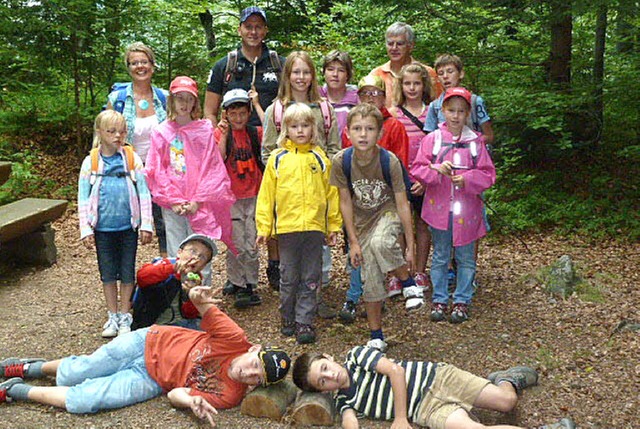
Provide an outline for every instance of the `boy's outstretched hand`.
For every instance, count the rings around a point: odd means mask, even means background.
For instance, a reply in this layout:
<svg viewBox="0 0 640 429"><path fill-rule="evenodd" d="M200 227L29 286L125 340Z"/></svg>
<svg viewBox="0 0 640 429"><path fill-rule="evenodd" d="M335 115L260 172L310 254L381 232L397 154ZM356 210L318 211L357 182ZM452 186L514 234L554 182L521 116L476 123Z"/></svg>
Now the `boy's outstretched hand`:
<svg viewBox="0 0 640 429"><path fill-rule="evenodd" d="M215 305L221 301L214 297L214 291L211 287L205 286L196 286L188 290L189 298L193 303L196 307L200 305L211 304Z"/></svg>
<svg viewBox="0 0 640 429"><path fill-rule="evenodd" d="M217 410L211 405L201 396L192 396L190 407L196 417L203 420L206 419L210 423L212 427L217 426L212 416L218 414Z"/></svg>

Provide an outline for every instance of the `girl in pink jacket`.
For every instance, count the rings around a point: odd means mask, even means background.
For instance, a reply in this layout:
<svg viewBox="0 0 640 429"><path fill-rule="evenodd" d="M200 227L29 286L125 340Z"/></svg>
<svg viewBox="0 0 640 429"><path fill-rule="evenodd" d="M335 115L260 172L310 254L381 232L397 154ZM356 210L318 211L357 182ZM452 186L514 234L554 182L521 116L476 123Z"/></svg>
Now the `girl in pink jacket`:
<svg viewBox="0 0 640 429"><path fill-rule="evenodd" d="M472 283L476 272L476 263L474 255L474 242L486 234L486 228L483 219L481 193L495 183L495 169L486 149L482 135L471 130L465 125L470 112L471 93L462 87L448 88L444 96L443 109L446 120L437 130L424 137L411 169L412 175L426 187L421 214L422 219L430 226L434 247L431 270L431 279L433 287L431 320L440 321L445 319L448 307L447 271L451 253L454 248L458 272L450 320L453 324L468 320L468 310L473 293Z"/></svg>
<svg viewBox="0 0 640 429"><path fill-rule="evenodd" d="M170 257L175 257L181 242L189 235L195 233L221 240L234 250L231 235L231 207L235 201L227 171L213 136L213 127L210 121L200 119L200 107L196 82L187 76L178 76L171 82L168 103L168 118L152 132L150 149L147 158L146 169L148 185L153 196L153 201L161 206L167 235L167 249ZM210 284L210 265L203 271L205 284Z"/></svg>

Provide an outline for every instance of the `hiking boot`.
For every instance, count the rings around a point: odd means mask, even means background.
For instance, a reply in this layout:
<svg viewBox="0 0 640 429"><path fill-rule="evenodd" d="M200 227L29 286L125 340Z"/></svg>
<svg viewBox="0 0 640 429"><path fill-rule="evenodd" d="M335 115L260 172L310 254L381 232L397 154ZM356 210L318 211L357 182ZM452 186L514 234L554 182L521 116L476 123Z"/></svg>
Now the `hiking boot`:
<svg viewBox="0 0 640 429"><path fill-rule="evenodd" d="M465 322L469 319L469 314L468 305L461 303L457 303L453 305L452 311L450 317L450 323L457 324Z"/></svg>
<svg viewBox="0 0 640 429"><path fill-rule="evenodd" d="M39 358L15 358L7 358L1 361L0 362L0 377L7 378L17 377L24 378L26 377L25 372L25 365L37 362L45 362L45 359Z"/></svg>
<svg viewBox="0 0 640 429"><path fill-rule="evenodd" d="M430 316L430 320L436 322L442 321L445 320L447 311L447 305L442 303L432 303Z"/></svg>
<svg viewBox="0 0 640 429"><path fill-rule="evenodd" d="M266 269L266 273L268 282L272 289L279 291L280 287L280 271L279 266L280 260L269 260L268 265Z"/></svg>
<svg viewBox="0 0 640 429"><path fill-rule="evenodd" d="M356 315L356 305L352 300L347 300L343 305L343 306L339 313L339 318L345 323L351 323L355 321Z"/></svg>
<svg viewBox="0 0 640 429"><path fill-rule="evenodd" d="M296 339L299 344L306 344L315 343L316 339L315 329L311 325L303 324L297 324L296 335Z"/></svg>
<svg viewBox="0 0 640 429"><path fill-rule="evenodd" d="M289 337L293 336L296 332L296 326L295 322L286 320L287 319L282 319L281 324L281 331L280 329L281 334L287 337Z"/></svg>
<svg viewBox="0 0 640 429"><path fill-rule="evenodd" d="M538 374L536 370L532 368L523 366L516 366L503 371L499 371L489 374L488 378L493 384L498 385L502 382L507 381L511 383L519 394L525 388L537 385L538 378Z"/></svg>
<svg viewBox="0 0 640 429"><path fill-rule="evenodd" d="M223 295L234 295L239 291L243 289L243 288L232 283L231 283L228 279L223 288Z"/></svg>
<svg viewBox="0 0 640 429"><path fill-rule="evenodd" d="M402 285L400 281L397 277L393 276L392 276L389 281L387 288L388 294L387 292L387 297L390 298L397 296L401 294L402 294Z"/></svg>
<svg viewBox="0 0 640 429"><path fill-rule="evenodd" d="M333 308L323 301L319 301L317 305L316 313L320 318L325 319L332 319L336 317L336 312Z"/></svg>
<svg viewBox="0 0 640 429"><path fill-rule="evenodd" d="M236 294L234 305L235 307L240 309L249 307L254 306L260 305L262 301L260 297L253 288L253 285L249 286L248 284L247 288L238 288L240 289Z"/></svg>
<svg viewBox="0 0 640 429"><path fill-rule="evenodd" d="M0 403L11 402L12 398L7 393L10 388L17 384L24 384L24 380L19 377L14 377L0 383Z"/></svg>
<svg viewBox="0 0 640 429"><path fill-rule="evenodd" d="M570 418L563 418L557 422L550 424L541 426L536 429L575 429L576 427L575 422Z"/></svg>
<svg viewBox="0 0 640 429"><path fill-rule="evenodd" d="M378 350L383 353L387 350L388 345L387 344L384 340L376 338L377 339L372 339L367 342L367 346Z"/></svg>
<svg viewBox="0 0 640 429"><path fill-rule="evenodd" d="M426 274L422 272L418 272L413 277L415 282L418 287L422 289L423 292L427 290L429 290L431 284L429 278Z"/></svg>
<svg viewBox="0 0 640 429"><path fill-rule="evenodd" d="M422 290L417 286L409 286L402 289L403 296L406 300L405 305L406 310L410 311L414 311L420 308L424 305L424 298Z"/></svg>
<svg viewBox="0 0 640 429"><path fill-rule="evenodd" d="M131 332L132 319L132 315L131 314L127 312L128 313L121 313L119 317L118 324L118 336L121 335Z"/></svg>
<svg viewBox="0 0 640 429"><path fill-rule="evenodd" d="M103 330L101 334L102 338L112 338L117 336L119 331L119 317L118 313L114 313L108 312L108 318L107 322L103 326Z"/></svg>

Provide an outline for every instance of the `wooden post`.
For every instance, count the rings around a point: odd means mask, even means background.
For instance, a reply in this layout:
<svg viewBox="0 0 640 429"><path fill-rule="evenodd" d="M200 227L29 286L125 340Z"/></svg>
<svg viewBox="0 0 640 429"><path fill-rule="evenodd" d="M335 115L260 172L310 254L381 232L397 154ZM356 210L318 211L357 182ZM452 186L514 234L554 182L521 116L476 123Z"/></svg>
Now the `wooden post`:
<svg viewBox="0 0 640 429"><path fill-rule="evenodd" d="M258 387L247 395L244 399L241 405L241 413L255 417L266 417L275 420L281 420L290 404L295 400L297 389L295 385L289 380L285 380L281 382L268 387Z"/></svg>

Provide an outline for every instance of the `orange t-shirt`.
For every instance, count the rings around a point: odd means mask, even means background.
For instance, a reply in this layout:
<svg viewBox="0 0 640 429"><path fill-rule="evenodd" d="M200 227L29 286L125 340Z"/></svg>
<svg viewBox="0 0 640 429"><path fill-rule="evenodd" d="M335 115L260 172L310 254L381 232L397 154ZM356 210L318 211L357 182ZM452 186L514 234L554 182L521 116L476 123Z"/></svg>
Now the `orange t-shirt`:
<svg viewBox="0 0 640 429"><path fill-rule="evenodd" d="M251 346L243 330L231 319L215 306L207 311L201 321L201 327L205 332L169 326L154 325L149 328L145 346L145 363L148 373L166 392L179 387L191 388L191 395L199 395L208 401L213 407L223 409L235 407L240 403L246 392L248 386L233 380L228 376L227 372L232 360L248 351Z"/></svg>
<svg viewBox="0 0 640 429"><path fill-rule="evenodd" d="M390 60L386 63L373 69L369 74L381 77L385 83L385 92L386 96L385 105L388 109L393 106L394 89L396 82L396 77L392 70ZM434 99L437 99L444 90L436 72L434 69L412 58L411 59L411 63L415 63L420 64L425 67L430 77L433 90Z"/></svg>

